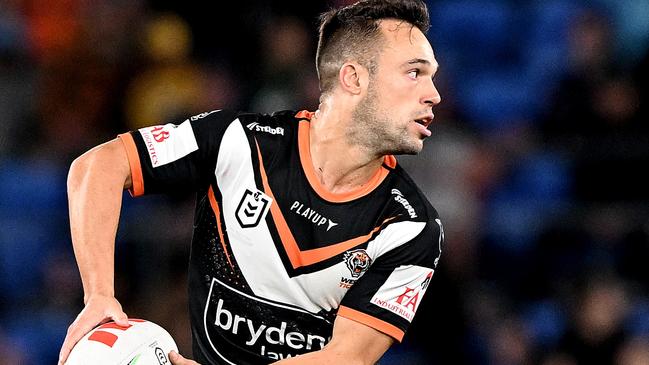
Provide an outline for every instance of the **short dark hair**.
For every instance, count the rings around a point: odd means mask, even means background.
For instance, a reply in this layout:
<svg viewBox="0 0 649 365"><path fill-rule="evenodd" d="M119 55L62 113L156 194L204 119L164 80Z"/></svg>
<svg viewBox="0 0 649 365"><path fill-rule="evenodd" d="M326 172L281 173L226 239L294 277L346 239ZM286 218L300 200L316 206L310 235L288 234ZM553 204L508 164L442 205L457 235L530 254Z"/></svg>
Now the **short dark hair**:
<svg viewBox="0 0 649 365"><path fill-rule="evenodd" d="M345 61L355 60L365 67L373 74L376 68L375 59L380 49L377 45L381 45L383 41L379 27L379 21L385 19L394 19L406 22L417 28L426 34L430 25L428 10L425 3L420 0L363 0L351 5L323 13L320 17L319 38L316 56L316 67L320 83L321 92L326 93L333 89L340 68Z"/></svg>

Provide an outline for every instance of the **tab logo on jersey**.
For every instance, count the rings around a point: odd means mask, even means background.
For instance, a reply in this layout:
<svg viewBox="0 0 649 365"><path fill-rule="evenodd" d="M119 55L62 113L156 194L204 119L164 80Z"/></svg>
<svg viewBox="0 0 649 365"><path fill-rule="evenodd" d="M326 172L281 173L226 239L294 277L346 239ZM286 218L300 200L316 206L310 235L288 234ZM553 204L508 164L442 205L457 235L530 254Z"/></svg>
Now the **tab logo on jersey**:
<svg viewBox="0 0 649 365"><path fill-rule="evenodd" d="M414 209L410 204L408 200L404 198L404 197L400 190L396 189L392 189L391 192L395 196L394 200L402 204L407 211L411 219L412 218L417 218L417 215Z"/></svg>
<svg viewBox="0 0 649 365"><path fill-rule="evenodd" d="M161 126L154 126L138 129L146 146L150 159L151 163L154 168L173 162L197 150L198 147L194 133L188 120L177 126L173 124L168 124Z"/></svg>
<svg viewBox="0 0 649 365"><path fill-rule="evenodd" d="M323 216L311 208L307 207L297 200L292 203L290 210L303 217L309 220L318 227L322 226L327 223L326 230L327 231L339 224L334 222L330 219Z"/></svg>
<svg viewBox="0 0 649 365"><path fill-rule="evenodd" d="M425 292L428 287L433 274L433 270L429 268L411 265L406 266L401 266L394 270L386 281L371 299L371 303L396 314L409 321L412 321Z"/></svg>
<svg viewBox="0 0 649 365"><path fill-rule="evenodd" d="M246 189L236 210L236 218L242 228L248 228L257 226L266 215L272 202L272 198L271 198L262 192L256 189L252 190Z"/></svg>
<svg viewBox="0 0 649 365"><path fill-rule="evenodd" d="M273 128L269 126L263 126L256 122L252 122L245 126L250 130L253 131L270 133L270 134L274 135L281 134L279 135L284 135L284 128L280 127Z"/></svg>

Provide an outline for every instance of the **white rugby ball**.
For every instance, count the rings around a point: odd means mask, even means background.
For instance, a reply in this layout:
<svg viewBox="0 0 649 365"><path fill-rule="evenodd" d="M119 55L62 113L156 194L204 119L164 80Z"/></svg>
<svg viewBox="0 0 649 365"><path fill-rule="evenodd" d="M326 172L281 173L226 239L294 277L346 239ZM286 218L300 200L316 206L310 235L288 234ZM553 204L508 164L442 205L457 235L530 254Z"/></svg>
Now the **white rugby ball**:
<svg viewBox="0 0 649 365"><path fill-rule="evenodd" d="M168 355L171 350L178 351L176 343L168 332L160 326L152 322L139 319L129 319L129 327L118 326L115 322L108 322L97 327L87 334L75 345L66 361L66 365L171 365Z"/></svg>

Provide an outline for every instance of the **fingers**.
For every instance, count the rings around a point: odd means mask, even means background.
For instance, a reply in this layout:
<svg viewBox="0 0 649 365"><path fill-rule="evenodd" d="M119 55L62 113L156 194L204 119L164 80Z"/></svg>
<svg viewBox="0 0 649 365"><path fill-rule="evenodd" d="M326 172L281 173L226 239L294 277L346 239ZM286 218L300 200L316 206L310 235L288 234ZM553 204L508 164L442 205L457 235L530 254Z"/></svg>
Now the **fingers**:
<svg viewBox="0 0 649 365"><path fill-rule="evenodd" d="M100 298L88 302L86 306L77 317L73 323L69 327L59 355L59 365L64 364L73 348L80 339L98 325L113 319L119 325L125 327L129 325L127 315L122 311L121 306L117 300L113 298Z"/></svg>
<svg viewBox="0 0 649 365"><path fill-rule="evenodd" d="M171 351L169 354L169 358L172 364L173 365L200 365L200 364L192 360L187 359L175 351Z"/></svg>
<svg viewBox="0 0 649 365"><path fill-rule="evenodd" d="M129 325L128 319L127 315L123 312L122 312L115 314L110 317L117 325L124 327L128 327Z"/></svg>
<svg viewBox="0 0 649 365"><path fill-rule="evenodd" d="M184 357L183 357L176 352L175 351L171 351L169 354L169 360L171 361L172 365L181 365L181 363L184 359Z"/></svg>
<svg viewBox="0 0 649 365"><path fill-rule="evenodd" d="M67 359L73 345L70 344L70 342L66 336L66 340L64 342L60 351L58 363L56 364L60 365L63 365Z"/></svg>
<svg viewBox="0 0 649 365"><path fill-rule="evenodd" d="M87 333L95 327L99 323L94 323L93 321L83 320L80 313L80 316L72 323L68 329L67 334L62 346L59 356L59 360L58 364L62 364L66 361L69 354L72 349L77 342Z"/></svg>

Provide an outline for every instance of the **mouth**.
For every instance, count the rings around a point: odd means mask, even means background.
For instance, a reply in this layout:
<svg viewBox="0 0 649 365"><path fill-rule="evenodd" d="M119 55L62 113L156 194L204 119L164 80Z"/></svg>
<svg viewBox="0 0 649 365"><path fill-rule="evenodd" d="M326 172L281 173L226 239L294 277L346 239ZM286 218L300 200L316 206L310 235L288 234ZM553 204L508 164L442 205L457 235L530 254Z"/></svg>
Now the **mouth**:
<svg viewBox="0 0 649 365"><path fill-rule="evenodd" d="M420 125L421 126L417 128L421 136L428 137L433 133L428 129L428 126L432 123L433 119L433 114L431 113L432 114L427 114L413 120L416 124Z"/></svg>
<svg viewBox="0 0 649 365"><path fill-rule="evenodd" d="M425 127L426 128L432 123L433 119L433 115L432 114L430 115L426 115L426 116L413 120L417 123Z"/></svg>

